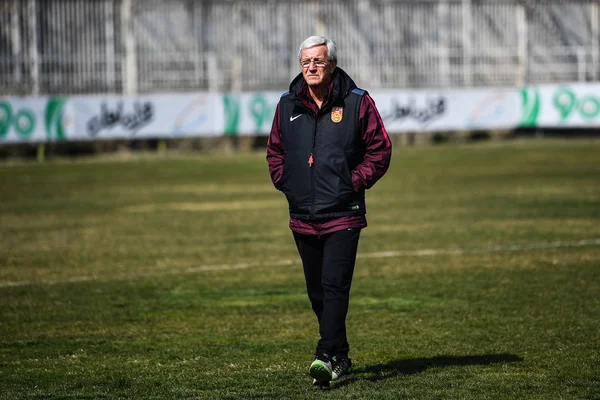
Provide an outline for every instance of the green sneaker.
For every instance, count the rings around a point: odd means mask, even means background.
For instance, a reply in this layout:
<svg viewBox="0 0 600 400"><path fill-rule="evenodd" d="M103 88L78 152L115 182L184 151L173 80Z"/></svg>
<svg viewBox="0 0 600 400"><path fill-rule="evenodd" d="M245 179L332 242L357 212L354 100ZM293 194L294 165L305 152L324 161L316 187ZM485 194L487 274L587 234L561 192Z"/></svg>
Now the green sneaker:
<svg viewBox="0 0 600 400"><path fill-rule="evenodd" d="M354 376L352 365L352 361L347 357L343 357L337 356L332 359L333 362L332 365L333 366L331 376L331 381L339 381L351 378Z"/></svg>
<svg viewBox="0 0 600 400"><path fill-rule="evenodd" d="M322 354L315 356L314 360L311 364L309 370L310 376L314 378L314 384L319 384L322 382L329 382L332 378L332 364L330 359L327 354Z"/></svg>

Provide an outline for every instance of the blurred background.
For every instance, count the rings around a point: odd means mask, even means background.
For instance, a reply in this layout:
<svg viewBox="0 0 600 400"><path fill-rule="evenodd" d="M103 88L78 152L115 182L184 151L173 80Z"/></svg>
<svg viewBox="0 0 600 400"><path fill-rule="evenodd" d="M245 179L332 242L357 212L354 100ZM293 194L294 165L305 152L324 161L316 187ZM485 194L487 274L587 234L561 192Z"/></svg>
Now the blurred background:
<svg viewBox="0 0 600 400"><path fill-rule="evenodd" d="M568 81L592 81L600 79L599 0L399 0L299 1L273 0L235 1L183 0L1 0L0 5L0 89L4 95L77 94L113 93L122 94L200 90L242 90L285 89L294 75L298 73L297 47L304 38L313 34L327 35L337 42L341 65L366 88L499 86Z"/></svg>
<svg viewBox="0 0 600 400"><path fill-rule="evenodd" d="M314 34L329 36L338 44L339 64L365 89L409 89L512 88L535 84L596 82L600 80L600 0L375 0L321 1L255 0L251 1L167 0L0 0L0 96L139 95L173 93L266 91L284 92L292 78L298 73L297 48L302 39Z"/></svg>

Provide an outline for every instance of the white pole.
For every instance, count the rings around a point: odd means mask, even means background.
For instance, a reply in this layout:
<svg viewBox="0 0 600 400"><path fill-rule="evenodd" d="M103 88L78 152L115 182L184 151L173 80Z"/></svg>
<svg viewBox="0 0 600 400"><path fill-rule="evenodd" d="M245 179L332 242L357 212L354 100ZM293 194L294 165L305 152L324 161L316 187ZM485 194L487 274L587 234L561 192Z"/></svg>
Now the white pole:
<svg viewBox="0 0 600 400"><path fill-rule="evenodd" d="M317 5L317 12L314 14L316 15L315 22L315 34L321 36L326 36L327 34L327 28L325 22L321 17L321 16L323 12L322 8L322 4L320 1Z"/></svg>
<svg viewBox="0 0 600 400"><path fill-rule="evenodd" d="M516 14L517 32L518 44L517 53L518 59L518 67L516 77L516 86L525 86L527 78L528 48L528 29L526 11L524 4L518 4L516 7Z"/></svg>
<svg viewBox="0 0 600 400"><path fill-rule="evenodd" d="M592 35L591 40L591 48L592 68L593 74L592 79L600 79L600 37L599 20L600 16L599 11L599 5L600 1L597 0L591 4L591 31Z"/></svg>
<svg viewBox="0 0 600 400"><path fill-rule="evenodd" d="M586 69L587 65L586 54L585 50L582 46L578 46L576 49L577 66L578 74L578 81L581 82L585 82L586 78Z"/></svg>
<svg viewBox="0 0 600 400"><path fill-rule="evenodd" d="M462 7L462 13L463 27L462 31L463 41L463 79L465 86L470 86L472 81L471 54L472 56L472 43L471 39L472 25L471 0L463 0Z"/></svg>
<svg viewBox="0 0 600 400"><path fill-rule="evenodd" d="M243 64L243 60L241 56L235 55L232 60L232 73L231 92L236 93L240 93L242 90L242 84Z"/></svg>
<svg viewBox="0 0 600 400"><path fill-rule="evenodd" d="M208 90L211 92L217 92L219 88L219 84L221 79L219 74L217 58L215 53L212 51L206 54L207 60Z"/></svg>
<svg viewBox="0 0 600 400"><path fill-rule="evenodd" d="M369 87L377 86L377 74L378 76L377 70L370 65L373 61L373 55L370 50L369 46L364 46L365 50L364 55L357 60L358 69L361 82L362 82ZM368 14L371 7L368 0L360 0L356 6L357 8L358 15L368 15ZM377 26L370 30L373 35L377 35ZM360 30L363 20L359 19L357 23ZM365 41L365 38L361 36L360 41L362 45Z"/></svg>
<svg viewBox="0 0 600 400"><path fill-rule="evenodd" d="M114 93L115 83L115 57L114 34L114 5L113 1L105 0L104 6L105 12L106 34L105 63L106 61L106 79L108 88Z"/></svg>
<svg viewBox="0 0 600 400"><path fill-rule="evenodd" d="M22 50L20 28L20 20L19 3L17 0L13 0L13 6L11 26L12 28L11 32L12 40L13 60L15 60L15 64L14 73L15 82L19 84L21 83L22 76L21 72L22 68Z"/></svg>
<svg viewBox="0 0 600 400"><path fill-rule="evenodd" d="M449 35L449 6L447 1L443 0L437 5L438 23L437 30L439 34L437 43L436 44L437 48L439 71L440 84L443 86L449 86L451 81L450 77L449 54L449 40L444 39Z"/></svg>
<svg viewBox="0 0 600 400"><path fill-rule="evenodd" d="M236 93L242 92L242 84L243 62L242 58L239 54L239 50L243 48L244 42L243 36L245 32L244 32L243 28L234 39L235 47L238 51L232 54L231 65L231 82L230 91ZM232 18L234 26L242 27L242 9L243 5L237 1L233 6Z"/></svg>
<svg viewBox="0 0 600 400"><path fill-rule="evenodd" d="M192 5L192 29L194 49L194 86L201 84L203 61L202 63L203 56L201 47L199 41L202 40L202 35L200 30L202 26L201 24L202 18L198 18L198 7L200 7L200 3L194 2Z"/></svg>
<svg viewBox="0 0 600 400"><path fill-rule="evenodd" d="M123 0L121 7L122 22L122 26L125 48L122 62L123 66L123 91L125 95L132 96L136 94L138 89L137 86L137 60L135 36L133 31L132 10L132 0Z"/></svg>
<svg viewBox="0 0 600 400"><path fill-rule="evenodd" d="M292 49L291 54L291 59L289 63L288 73L288 77L290 82L297 73L297 68L298 64L296 51L295 50L297 46L289 33L294 31L294 18L290 18L290 22L287 28L286 40L287 48ZM279 6L283 8L282 12L285 13L282 15L290 15L290 11L293 7L287 1Z"/></svg>
<svg viewBox="0 0 600 400"><path fill-rule="evenodd" d="M89 56L87 49L89 48L88 32L90 28L86 26L86 28L77 30L77 34L81 40L81 41L77 47L78 69L78 74L81 78L81 83L78 89L85 87L90 78L90 70L89 68L90 64L94 62ZM79 20L84 20L86 3L82 2L76 2L72 5L74 14L75 12L75 17Z"/></svg>
<svg viewBox="0 0 600 400"><path fill-rule="evenodd" d="M28 0L28 9L27 16L28 14L29 27L28 27L30 35L29 42L29 53L32 84L31 95L36 96L40 94L39 77L39 71L40 67L39 62L38 44L37 37L37 21L36 0Z"/></svg>

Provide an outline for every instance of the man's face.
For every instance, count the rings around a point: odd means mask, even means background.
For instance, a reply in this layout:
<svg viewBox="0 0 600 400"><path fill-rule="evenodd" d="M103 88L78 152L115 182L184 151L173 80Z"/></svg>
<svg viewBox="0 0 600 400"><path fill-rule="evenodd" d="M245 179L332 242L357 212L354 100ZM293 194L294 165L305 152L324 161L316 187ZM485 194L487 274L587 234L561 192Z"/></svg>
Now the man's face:
<svg viewBox="0 0 600 400"><path fill-rule="evenodd" d="M300 61L303 76L309 86L314 87L318 87L322 85L328 85L331 79L331 76L336 66L336 62L327 60L327 45L320 45L301 50L301 56Z"/></svg>

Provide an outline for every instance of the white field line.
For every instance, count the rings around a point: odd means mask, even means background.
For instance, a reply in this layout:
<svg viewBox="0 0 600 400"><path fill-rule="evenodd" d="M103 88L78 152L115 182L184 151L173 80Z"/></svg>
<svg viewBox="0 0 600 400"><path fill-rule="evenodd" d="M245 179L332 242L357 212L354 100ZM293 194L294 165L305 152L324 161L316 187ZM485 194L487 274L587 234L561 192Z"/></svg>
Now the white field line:
<svg viewBox="0 0 600 400"><path fill-rule="evenodd" d="M67 277L63 279L53 280L25 281L8 281L0 282L0 288L15 287L31 285L49 285L69 283L100 281L116 281L158 276L191 274L210 271L221 271L245 269L262 266L279 266L300 264L299 256L297 259L289 259L273 261L231 264L204 265L182 269L173 269L166 271L153 271L114 275L108 279L102 278L96 275ZM406 256L426 256L472 254L484 254L506 252L518 252L532 250L542 250L562 248L572 248L592 246L600 246L600 239L585 239L576 241L560 241L526 244L515 244L500 246L494 246L478 248L452 248L409 250L375 252L367 253L359 253L356 258L363 259L392 258Z"/></svg>

